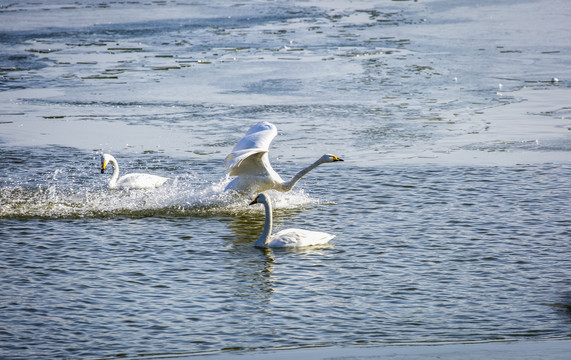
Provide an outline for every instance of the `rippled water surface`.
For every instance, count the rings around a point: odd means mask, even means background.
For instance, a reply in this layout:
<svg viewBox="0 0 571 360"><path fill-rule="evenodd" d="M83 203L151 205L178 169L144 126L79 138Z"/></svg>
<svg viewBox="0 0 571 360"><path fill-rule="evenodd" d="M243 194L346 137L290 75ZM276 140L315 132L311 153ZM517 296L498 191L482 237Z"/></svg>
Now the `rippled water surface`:
<svg viewBox="0 0 571 360"><path fill-rule="evenodd" d="M15 2L0 6L0 305L0 358L43 358L180 357L234 350L242 354L263 349L455 341L568 339L571 334L571 225L570 48L569 7L566 1L482 2L477 6L468 1L192 2L172 1L61 1ZM287 194L273 193L275 228L295 227L325 231L336 235L330 246L292 250L263 250L252 247L263 226L263 208L248 205L251 199L225 193L224 157L250 126L262 119L276 124L278 131L269 155L275 170L286 178L327 152L344 158L345 162L320 165ZM110 191L105 184L110 174L100 174L100 152L115 154L123 172L146 172L173 178L162 188L152 191Z"/></svg>

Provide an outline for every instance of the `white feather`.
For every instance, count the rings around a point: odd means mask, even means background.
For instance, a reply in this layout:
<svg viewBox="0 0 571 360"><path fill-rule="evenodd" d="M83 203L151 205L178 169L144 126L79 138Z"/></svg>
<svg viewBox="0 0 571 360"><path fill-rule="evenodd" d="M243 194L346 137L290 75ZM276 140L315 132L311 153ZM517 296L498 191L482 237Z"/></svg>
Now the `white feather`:
<svg viewBox="0 0 571 360"><path fill-rule="evenodd" d="M327 154L323 156L314 163L300 171L288 181L284 181L273 169L270 163L268 154L270 144L277 134L277 128L272 124L268 122L259 122L251 127L246 134L235 146L232 151L225 159L226 165L226 170L229 176L236 176L227 186L225 190L232 190L251 195L263 192L271 189L284 192L290 191L299 180L310 171L322 163L340 161L344 161L335 156Z"/></svg>
<svg viewBox="0 0 571 360"><path fill-rule="evenodd" d="M149 189L161 187L166 181L170 180L170 178L163 177L151 174L133 173L125 175L119 178L119 166L115 158L109 154L102 154L101 159L101 172L103 173L110 163L113 167L113 174L108 183L109 188L114 189Z"/></svg>
<svg viewBox="0 0 571 360"><path fill-rule="evenodd" d="M271 201L270 197L264 193L260 193L250 205L260 203L264 205L265 213L265 217L264 228L261 235L256 241L254 245L257 247L269 247L273 248L286 247L301 247L327 244L327 243L336 236L323 232L292 228L283 230L275 234L272 234L272 229L273 223Z"/></svg>

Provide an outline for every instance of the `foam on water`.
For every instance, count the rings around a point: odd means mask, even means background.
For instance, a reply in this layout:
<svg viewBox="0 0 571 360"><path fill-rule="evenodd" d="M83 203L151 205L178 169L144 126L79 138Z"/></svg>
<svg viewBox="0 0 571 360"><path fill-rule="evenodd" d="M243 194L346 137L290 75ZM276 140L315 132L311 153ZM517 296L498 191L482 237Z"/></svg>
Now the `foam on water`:
<svg viewBox="0 0 571 360"><path fill-rule="evenodd" d="M0 295L0 354L14 359L171 357L242 349L247 357L256 349L274 350L293 347L366 345L422 342L545 339L569 336L570 196L570 57L568 4L563 0L479 2L337 0L332 2L273 2L250 0L229 6L227 2L121 2L41 0L0 7L0 272L3 280ZM331 248L273 251L253 247L264 225L264 207L225 192L224 158L252 124L262 120L275 123L279 131L268 153L275 171L286 179L327 152L343 158L345 163L320 165L289 193L273 193L275 231L291 226L336 234ZM110 174L100 174L99 152L108 152L118 159L123 174L141 172L170 177L174 180L153 191L113 191L106 188Z"/></svg>
<svg viewBox="0 0 571 360"><path fill-rule="evenodd" d="M234 215L239 213L261 211L255 207L248 207L249 202L253 199L223 190L229 179L223 179L218 182L204 183L191 176L178 176L161 188L150 190L111 190L100 184L88 186L77 186L54 181L48 185L42 184L32 187L15 184L3 186L0 190L0 217L8 218L15 217L35 217L60 218L126 216L133 217L156 216L206 216L216 214ZM289 193L272 192L275 209L289 209L307 206L317 202L302 190L296 190ZM53 172L56 179L59 170Z"/></svg>

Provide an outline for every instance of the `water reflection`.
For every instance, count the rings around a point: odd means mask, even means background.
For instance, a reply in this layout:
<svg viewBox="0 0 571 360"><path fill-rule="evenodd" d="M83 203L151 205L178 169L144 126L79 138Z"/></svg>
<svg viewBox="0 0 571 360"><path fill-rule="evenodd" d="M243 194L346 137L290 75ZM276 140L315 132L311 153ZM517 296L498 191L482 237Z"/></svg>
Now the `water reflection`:
<svg viewBox="0 0 571 360"><path fill-rule="evenodd" d="M544 33L567 21L563 12L541 17L516 3L468 8L475 15L466 20L464 3L454 15L451 2L339 2L340 7L289 2L228 4L215 1L192 4L177 2L77 2L70 6L38 1L1 7L0 102L0 266L2 282L0 323L10 325L0 333L1 349L16 358L176 356L181 353L238 348L269 348L416 341L461 341L566 336L569 332L569 191L568 140L568 68L563 65L565 31ZM343 170L318 170L291 194L277 194L274 218L278 227L326 228L338 236L330 246L293 249L258 249L252 245L263 229L264 211L247 205L252 199L234 198L223 193L224 156L252 123L263 120L276 122L282 135L271 145L277 172L291 175L316 154L333 152L349 160ZM121 154L130 168L168 174L176 181L153 192L110 192L98 171L100 150ZM485 14L489 11L534 15L533 32L520 32L522 26L504 15L502 39ZM456 153L461 166L442 165L450 154ZM553 164L528 166L530 155ZM563 80L554 84L534 80L556 76ZM513 158L496 161L502 166L490 166L489 161L507 154Z"/></svg>
<svg viewBox="0 0 571 360"><path fill-rule="evenodd" d="M236 282L234 290L235 296L244 297L256 301L255 306L260 312L275 316L274 294L282 287L286 276L294 285L299 281L303 281L307 269L297 269L288 264L301 256L310 259L317 259L331 255L332 244L311 247L279 249L263 248L257 248L252 246L263 230L265 216L263 210L248 208L244 211L233 215L226 224L232 235L228 240L231 244L230 250L233 260L233 275ZM274 224L278 228L284 224L295 222L295 218L305 210L296 206L295 208L282 208L274 211ZM310 266L317 266L313 261Z"/></svg>
<svg viewBox="0 0 571 360"><path fill-rule="evenodd" d="M228 225L229 229L233 232L235 236L240 242L248 240L252 245L262 232L264 226L265 216L264 210L259 208L254 208L248 205L243 211L237 212ZM284 208L274 209L273 216L274 232L278 230L283 223L293 219L309 207L295 203L288 204L288 208Z"/></svg>

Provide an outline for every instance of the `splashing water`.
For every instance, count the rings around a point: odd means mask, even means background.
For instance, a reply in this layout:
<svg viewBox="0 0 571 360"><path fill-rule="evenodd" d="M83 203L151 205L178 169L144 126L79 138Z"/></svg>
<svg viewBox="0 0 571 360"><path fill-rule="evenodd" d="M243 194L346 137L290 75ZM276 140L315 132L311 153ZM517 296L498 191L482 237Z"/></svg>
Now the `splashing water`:
<svg viewBox="0 0 571 360"><path fill-rule="evenodd" d="M0 217L46 217L51 218L84 217L129 216L139 217L144 216L180 216L184 215L205 216L215 213L234 214L245 211L258 211L254 208L248 208L251 199L236 194L222 191L229 180L225 179L212 183L202 183L195 178L187 176L179 176L159 189L147 190L111 190L102 185L90 186L63 185L54 180L50 185L24 186L18 184L5 186L0 189ZM306 206L315 202L302 190L289 193L278 193L274 195L276 208L280 209ZM53 179L57 181L58 169L53 174Z"/></svg>

